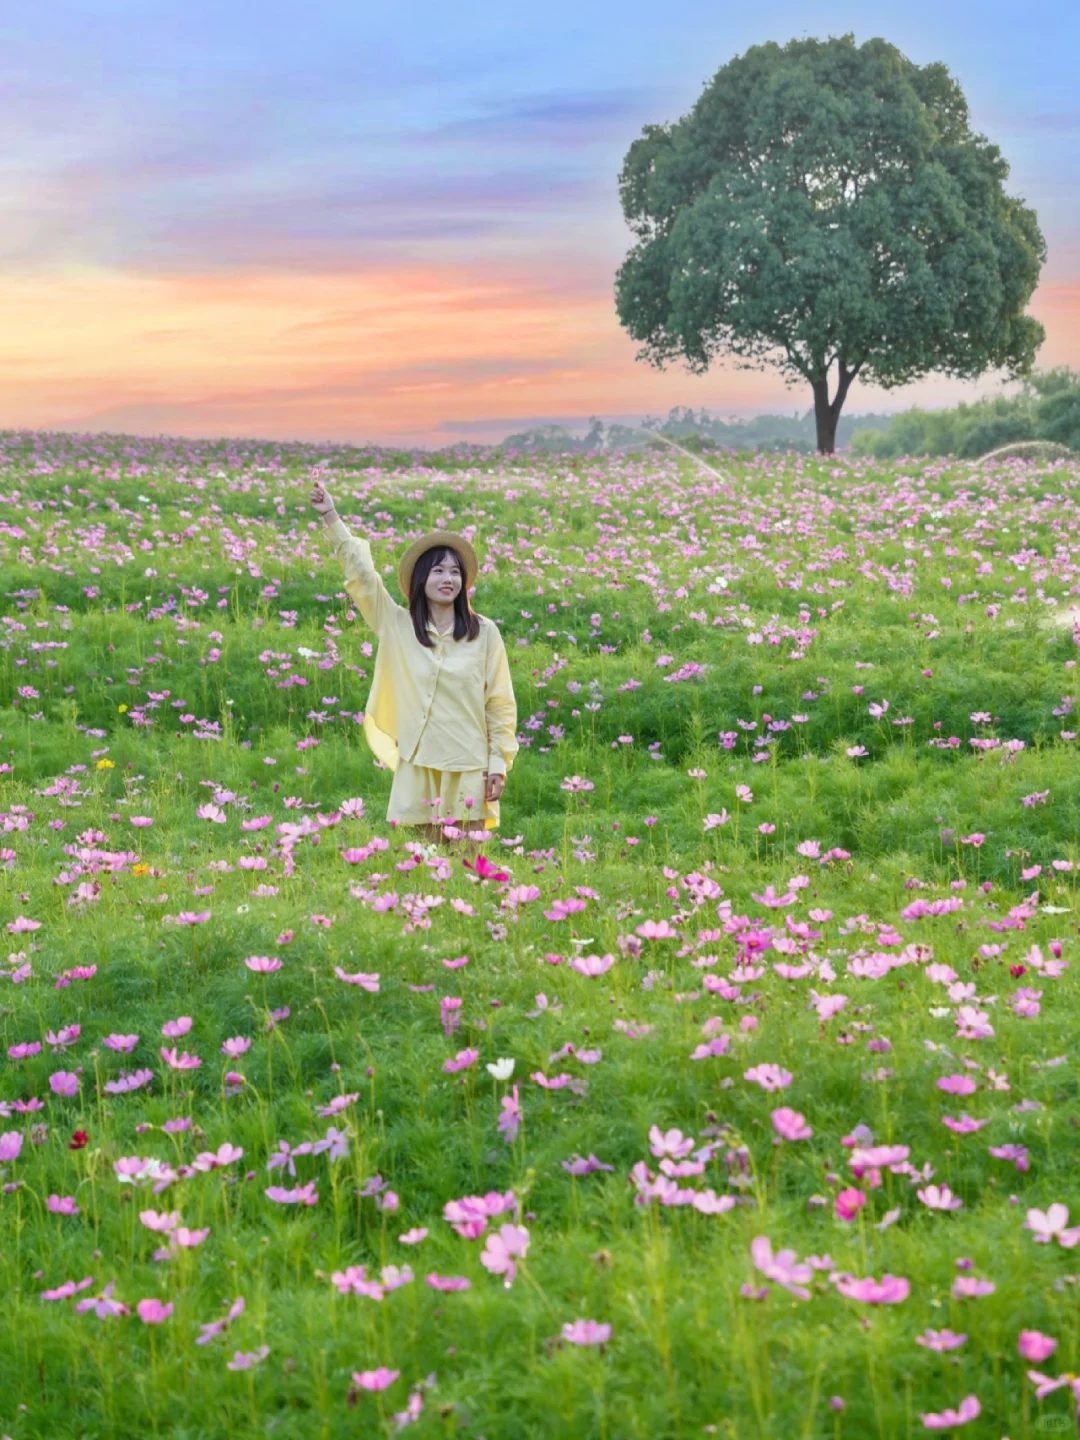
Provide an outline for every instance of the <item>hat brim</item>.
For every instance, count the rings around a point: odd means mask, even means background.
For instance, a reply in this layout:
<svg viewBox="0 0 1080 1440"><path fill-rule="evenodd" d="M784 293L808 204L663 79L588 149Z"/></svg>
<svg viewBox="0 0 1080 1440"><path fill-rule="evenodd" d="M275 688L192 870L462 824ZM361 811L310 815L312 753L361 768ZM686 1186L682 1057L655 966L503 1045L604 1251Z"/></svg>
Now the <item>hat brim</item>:
<svg viewBox="0 0 1080 1440"><path fill-rule="evenodd" d="M465 568L465 586L466 592L475 585L479 569L477 556L470 542L458 533L438 531L429 533L419 537L410 544L400 559L398 569L398 583L404 598L409 599L413 571L418 560L428 549L445 547L454 549L460 556Z"/></svg>

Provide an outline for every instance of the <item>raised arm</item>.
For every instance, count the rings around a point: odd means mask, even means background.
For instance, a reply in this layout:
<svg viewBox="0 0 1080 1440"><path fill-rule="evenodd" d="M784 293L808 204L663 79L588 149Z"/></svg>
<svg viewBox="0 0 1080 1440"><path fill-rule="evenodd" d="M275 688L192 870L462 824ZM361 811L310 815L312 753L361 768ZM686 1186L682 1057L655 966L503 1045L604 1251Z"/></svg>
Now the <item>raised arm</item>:
<svg viewBox="0 0 1080 1440"><path fill-rule="evenodd" d="M369 544L363 537L353 535L338 515L332 498L321 481L315 479L309 501L322 518L324 528L330 539L334 553L343 565L346 578L346 590L359 609L369 627L378 635L382 634L389 616L395 605L374 564Z"/></svg>

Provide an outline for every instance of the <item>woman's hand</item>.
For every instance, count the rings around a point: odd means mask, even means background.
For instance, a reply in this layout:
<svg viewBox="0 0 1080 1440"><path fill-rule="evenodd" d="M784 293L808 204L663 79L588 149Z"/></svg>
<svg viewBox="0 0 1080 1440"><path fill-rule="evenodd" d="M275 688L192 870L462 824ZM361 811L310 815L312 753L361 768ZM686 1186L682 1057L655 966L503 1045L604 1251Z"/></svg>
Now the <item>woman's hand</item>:
<svg viewBox="0 0 1080 1440"><path fill-rule="evenodd" d="M325 517L336 512L334 502L321 481L316 478L313 482L309 499L312 506L321 516Z"/></svg>
<svg viewBox="0 0 1080 1440"><path fill-rule="evenodd" d="M484 778L485 784L485 801L492 803L499 801L505 789L506 777L500 774L489 775L485 772Z"/></svg>

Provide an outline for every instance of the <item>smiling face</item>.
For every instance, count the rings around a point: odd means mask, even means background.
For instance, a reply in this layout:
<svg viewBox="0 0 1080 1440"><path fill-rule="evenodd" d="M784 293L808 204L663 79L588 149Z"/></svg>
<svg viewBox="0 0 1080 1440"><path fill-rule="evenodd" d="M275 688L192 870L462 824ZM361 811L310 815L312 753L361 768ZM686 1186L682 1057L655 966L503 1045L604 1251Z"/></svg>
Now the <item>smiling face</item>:
<svg viewBox="0 0 1080 1440"><path fill-rule="evenodd" d="M424 585L424 593L430 606L452 604L462 589L463 577L460 562L450 550L445 550L436 555Z"/></svg>

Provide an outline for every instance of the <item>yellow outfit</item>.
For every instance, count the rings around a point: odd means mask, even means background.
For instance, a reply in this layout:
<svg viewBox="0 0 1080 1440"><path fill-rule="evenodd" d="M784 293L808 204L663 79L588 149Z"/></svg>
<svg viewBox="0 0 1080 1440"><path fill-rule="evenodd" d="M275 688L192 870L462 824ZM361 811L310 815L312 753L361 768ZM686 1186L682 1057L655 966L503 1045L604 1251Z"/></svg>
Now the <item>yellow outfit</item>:
<svg viewBox="0 0 1080 1440"><path fill-rule="evenodd" d="M507 775L519 747L516 737L517 710L504 643L495 623L481 615L479 637L474 641L439 634L432 624L428 628L435 647L429 650L417 641L409 609L394 602L374 564L368 541L352 534L338 516L327 528L335 554L345 567L346 589L379 641L364 722L365 735L374 754L395 773L387 818L407 825L431 823L441 818L474 823L482 818L487 829L499 823L499 804L484 801L483 773ZM471 808L464 805L466 796L474 800Z"/></svg>

